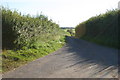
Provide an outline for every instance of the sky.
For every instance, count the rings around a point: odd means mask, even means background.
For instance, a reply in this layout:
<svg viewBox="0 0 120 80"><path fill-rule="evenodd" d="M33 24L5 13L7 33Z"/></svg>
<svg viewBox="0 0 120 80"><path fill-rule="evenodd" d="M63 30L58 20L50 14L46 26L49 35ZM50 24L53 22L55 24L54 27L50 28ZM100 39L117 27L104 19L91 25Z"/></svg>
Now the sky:
<svg viewBox="0 0 120 80"><path fill-rule="evenodd" d="M51 19L55 22L61 26L59 27L74 27L80 23L90 18L91 17L104 13L108 10L110 10L118 8L118 4L119 0L1 0L0 3L0 5L2 5L6 7L8 7L12 10L17 10L23 14L28 14L33 15L40 14L42 11L42 14L46 15L50 19Z"/></svg>

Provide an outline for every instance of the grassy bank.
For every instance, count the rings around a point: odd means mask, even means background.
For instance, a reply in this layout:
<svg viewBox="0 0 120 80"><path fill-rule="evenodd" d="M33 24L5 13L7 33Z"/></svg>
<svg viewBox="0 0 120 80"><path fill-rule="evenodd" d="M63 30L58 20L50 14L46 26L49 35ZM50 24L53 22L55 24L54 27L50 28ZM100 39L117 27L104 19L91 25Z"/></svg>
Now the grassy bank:
<svg viewBox="0 0 120 80"><path fill-rule="evenodd" d="M44 42L40 44L38 44L42 46L38 49L33 49L35 48L28 49L14 50L3 50L2 59L3 65L2 63L3 69L2 68L3 72L5 72L11 70L20 66L34 60L49 54L50 53L51 53L57 50L63 46L64 45L64 41L62 38L63 41L51 41L47 43L44 43Z"/></svg>
<svg viewBox="0 0 120 80"><path fill-rule="evenodd" d="M30 15L22 15L16 11L11 11L10 9L3 7L2 8L2 40L3 42L2 46L3 50L2 55L2 71L5 72L13 69L27 63L36 59L44 56L55 51L63 46L65 42L65 35L68 34L64 31L60 29L59 25L54 22L46 16L42 14L38 15L37 15L33 17Z"/></svg>
<svg viewBox="0 0 120 80"><path fill-rule="evenodd" d="M120 47L118 41L118 21L119 23L118 16L120 15L120 11L118 10L109 10L111 11L107 11L105 14L101 14L97 16L92 17L86 21L81 23L78 25L77 25L75 30L76 32L75 36L78 38L79 38L90 41L91 42L92 42L102 45L115 48L119 48L120 50Z"/></svg>

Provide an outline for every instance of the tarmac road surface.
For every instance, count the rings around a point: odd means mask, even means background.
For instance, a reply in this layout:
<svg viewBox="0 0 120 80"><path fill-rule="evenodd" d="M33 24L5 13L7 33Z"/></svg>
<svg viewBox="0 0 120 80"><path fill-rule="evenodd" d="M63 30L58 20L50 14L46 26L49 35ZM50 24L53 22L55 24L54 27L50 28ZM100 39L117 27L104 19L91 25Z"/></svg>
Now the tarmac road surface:
<svg viewBox="0 0 120 80"><path fill-rule="evenodd" d="M67 44L62 48L53 53L50 54L46 56L29 63L18 68L12 71L6 72L8 73L3 74L3 78L117 78L118 76L118 51L117 49L109 48L92 43L83 40L72 38L74 37L67 37Z"/></svg>

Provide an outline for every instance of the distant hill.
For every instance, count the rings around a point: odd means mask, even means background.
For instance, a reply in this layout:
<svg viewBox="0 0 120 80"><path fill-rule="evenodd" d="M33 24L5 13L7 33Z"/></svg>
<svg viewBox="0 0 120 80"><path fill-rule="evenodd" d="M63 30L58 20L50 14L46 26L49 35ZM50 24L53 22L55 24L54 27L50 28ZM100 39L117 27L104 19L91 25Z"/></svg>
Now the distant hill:
<svg viewBox="0 0 120 80"><path fill-rule="evenodd" d="M61 27L61 29L76 29L73 27Z"/></svg>

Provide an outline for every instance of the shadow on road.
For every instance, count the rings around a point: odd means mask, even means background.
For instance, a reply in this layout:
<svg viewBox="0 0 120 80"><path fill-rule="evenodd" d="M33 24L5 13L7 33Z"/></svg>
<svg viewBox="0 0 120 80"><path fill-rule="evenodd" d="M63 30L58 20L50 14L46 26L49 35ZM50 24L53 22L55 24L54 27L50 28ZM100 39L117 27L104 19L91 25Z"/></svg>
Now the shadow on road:
<svg viewBox="0 0 120 80"><path fill-rule="evenodd" d="M74 56L76 56L76 60L78 60L82 58L83 59L87 62L89 63L93 63L103 65L107 67L109 66L113 66L117 67L118 65L118 51L117 49L109 48L102 46L92 43L82 40L78 39L76 39L72 37L67 36L66 38L67 44L68 47L69 45L68 52L72 53L70 52L74 53ZM81 61L75 64L74 65L81 63Z"/></svg>
<svg viewBox="0 0 120 80"><path fill-rule="evenodd" d="M42 58L36 60L28 64L13 71L3 75L4 78L47 78L45 77L50 78L117 78L118 76L118 68L117 70L118 62L118 50L97 45L93 43L88 42L83 40L72 38L74 37L68 37L67 35L66 39L67 43L64 47L49 55Z"/></svg>

